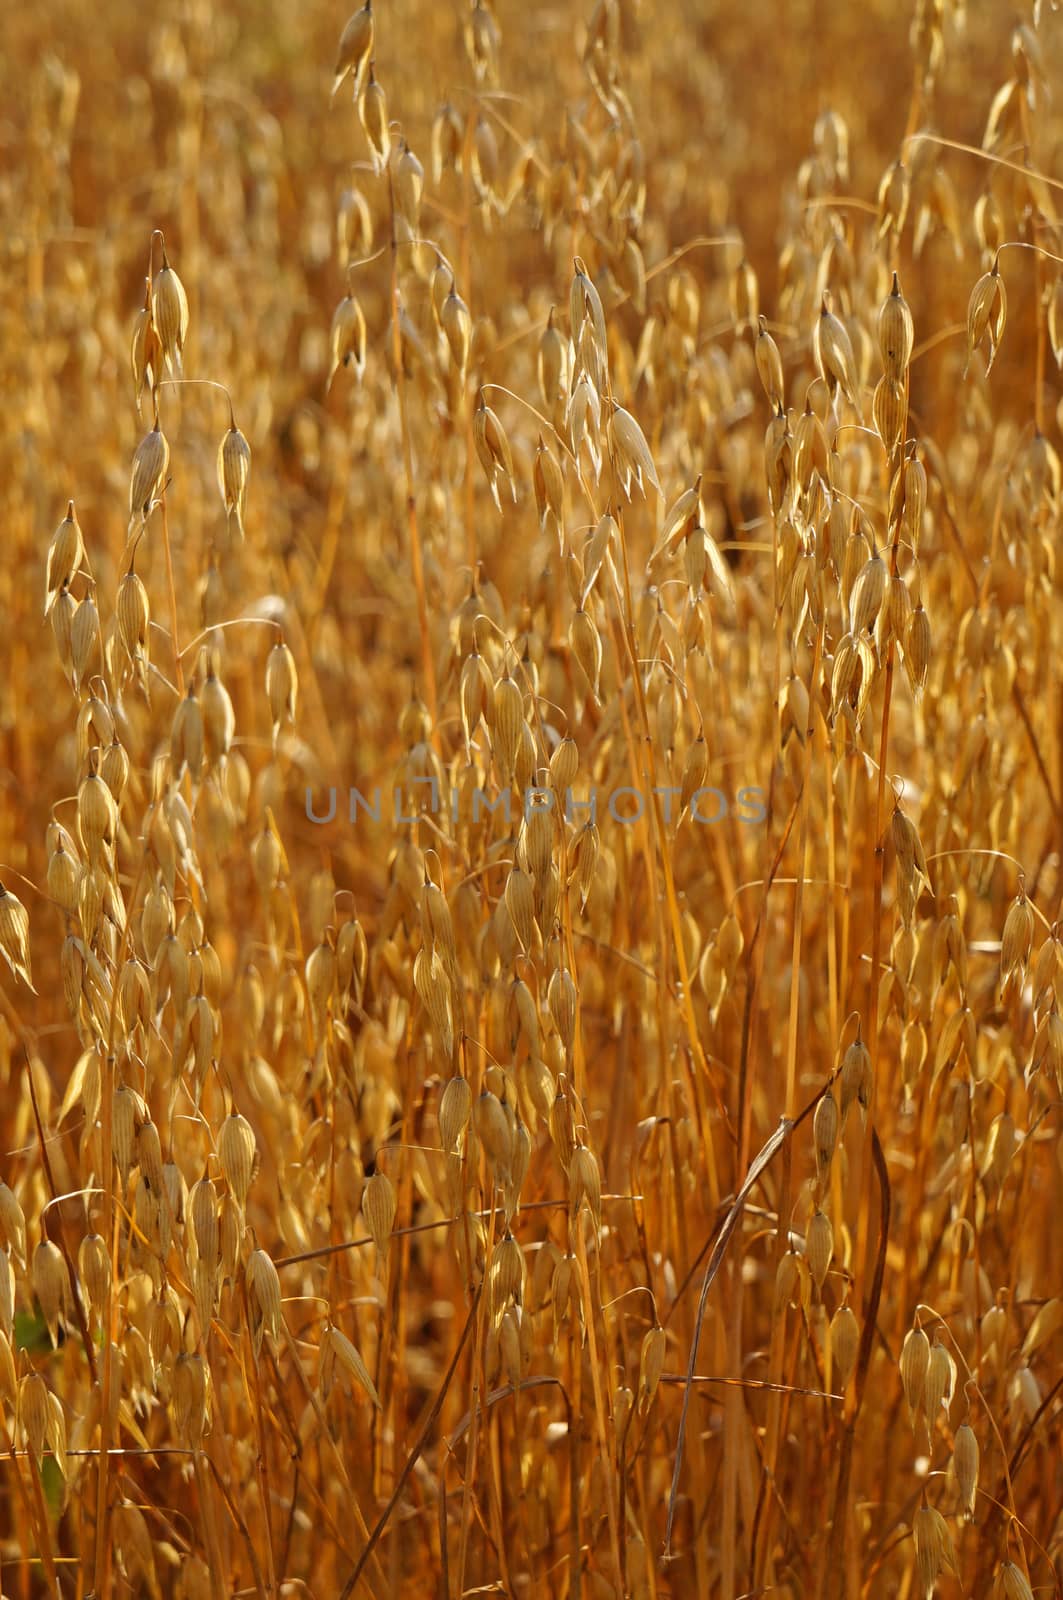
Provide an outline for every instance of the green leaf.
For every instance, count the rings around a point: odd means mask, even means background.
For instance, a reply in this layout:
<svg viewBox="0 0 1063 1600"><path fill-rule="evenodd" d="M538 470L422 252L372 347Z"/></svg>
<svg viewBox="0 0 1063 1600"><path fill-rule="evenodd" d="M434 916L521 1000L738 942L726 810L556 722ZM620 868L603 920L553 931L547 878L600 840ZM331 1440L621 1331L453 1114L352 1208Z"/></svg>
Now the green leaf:
<svg viewBox="0 0 1063 1600"><path fill-rule="evenodd" d="M55 1459L51 1454L43 1459L41 1466L41 1479L43 1491L50 1511L57 1518L61 1512L65 1488L63 1476Z"/></svg>
<svg viewBox="0 0 1063 1600"><path fill-rule="evenodd" d="M47 1326L39 1311L15 1313L14 1324L16 1347L32 1354L48 1353L52 1348Z"/></svg>

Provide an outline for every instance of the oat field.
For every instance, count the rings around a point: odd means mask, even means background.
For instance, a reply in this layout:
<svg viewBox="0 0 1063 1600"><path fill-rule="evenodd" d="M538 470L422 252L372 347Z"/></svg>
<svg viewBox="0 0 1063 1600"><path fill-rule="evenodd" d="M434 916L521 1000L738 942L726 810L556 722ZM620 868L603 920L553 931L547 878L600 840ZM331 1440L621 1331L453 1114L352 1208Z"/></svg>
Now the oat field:
<svg viewBox="0 0 1063 1600"><path fill-rule="evenodd" d="M0 1597L76 1600L459 1600L1048 1599L1063 1582L1063 102L1063 18L1053 0L750 0L368 0L362 9L272 0L43 0L5 15L0 107Z"/></svg>

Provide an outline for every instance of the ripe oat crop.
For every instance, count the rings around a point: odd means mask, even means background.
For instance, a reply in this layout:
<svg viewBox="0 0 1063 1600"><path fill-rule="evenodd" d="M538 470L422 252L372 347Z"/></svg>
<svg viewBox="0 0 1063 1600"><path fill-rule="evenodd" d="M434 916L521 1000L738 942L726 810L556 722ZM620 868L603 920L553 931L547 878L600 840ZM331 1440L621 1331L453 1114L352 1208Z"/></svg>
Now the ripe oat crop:
<svg viewBox="0 0 1063 1600"><path fill-rule="evenodd" d="M1063 574L1062 14L1054 0L867 0L567 0L563 3L273 0L46 0L5 14L0 203L0 1594L12 1600L343 1600L504 1595L516 1600L916 1600L1060 1595L1063 1572Z"/></svg>

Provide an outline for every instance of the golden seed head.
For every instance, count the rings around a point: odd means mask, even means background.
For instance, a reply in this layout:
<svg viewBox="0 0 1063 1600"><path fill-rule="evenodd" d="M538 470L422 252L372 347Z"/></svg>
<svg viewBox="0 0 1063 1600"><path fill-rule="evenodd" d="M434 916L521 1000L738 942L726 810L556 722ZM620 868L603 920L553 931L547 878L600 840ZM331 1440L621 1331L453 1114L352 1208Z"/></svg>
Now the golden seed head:
<svg viewBox="0 0 1063 1600"><path fill-rule="evenodd" d="M1034 1600L1033 1590L1028 1579L1020 1567L1011 1561L1005 1561L998 1570L994 1586L994 1600Z"/></svg>
<svg viewBox="0 0 1063 1600"><path fill-rule="evenodd" d="M900 1372L910 1417L914 1420L917 1413L924 1409L925 1387L930 1359L930 1342L924 1330L917 1326L909 1330L904 1339L900 1359Z"/></svg>
<svg viewBox="0 0 1063 1600"><path fill-rule="evenodd" d="M152 286L150 278L145 280L144 304L134 320L130 346L130 363L134 386L134 395L139 415L145 385L150 386L153 394L161 374L160 367L162 354L160 340L152 317Z"/></svg>
<svg viewBox="0 0 1063 1600"><path fill-rule="evenodd" d="M574 1218L585 1201L596 1225L601 1225L601 1176L597 1158L588 1146L579 1143L573 1151L569 1167L569 1203L570 1213Z"/></svg>
<svg viewBox="0 0 1063 1600"><path fill-rule="evenodd" d="M473 1125L478 1139L484 1150L495 1181L504 1185L510 1178L513 1149L513 1128L499 1099L493 1092L484 1089L473 1105Z"/></svg>
<svg viewBox="0 0 1063 1600"><path fill-rule="evenodd" d="M574 782L579 769L579 750L575 740L567 736L557 745L550 762L550 783L556 794L563 797Z"/></svg>
<svg viewBox="0 0 1063 1600"><path fill-rule="evenodd" d="M859 1106L863 1118L870 1103L873 1082L870 1053L862 1039L858 1037L847 1049L843 1057L840 1075L840 1112L843 1127L854 1100Z"/></svg>
<svg viewBox="0 0 1063 1600"><path fill-rule="evenodd" d="M524 707L522 694L516 683L507 675L496 684L493 695L493 713L491 721L492 750L496 755L500 768L500 776L507 781L512 776L524 721Z"/></svg>
<svg viewBox="0 0 1063 1600"><path fill-rule="evenodd" d="M440 323L447 342L454 365L460 377L464 379L468 363L472 334L472 324L468 308L452 287L443 303L440 314Z"/></svg>
<svg viewBox="0 0 1063 1600"><path fill-rule="evenodd" d="M68 503L67 515L59 525L52 539L48 554L46 586L45 615L49 613L59 593L73 578L81 566L85 554L82 534L74 509L74 501Z"/></svg>
<svg viewBox="0 0 1063 1600"><path fill-rule="evenodd" d="M330 344L331 362L327 385L330 389L340 367L353 367L356 377L360 382L365 370L366 354L366 323L360 304L353 295L348 294L336 307L330 330Z"/></svg>
<svg viewBox="0 0 1063 1600"><path fill-rule="evenodd" d="M885 375L889 379L901 382L910 362L914 341L914 324L910 308L901 291L898 275L894 272L892 289L880 309L878 324L878 336Z"/></svg>
<svg viewBox="0 0 1063 1600"><path fill-rule="evenodd" d="M286 723L295 724L298 687L298 678L293 655L285 643L278 641L272 648L267 659L266 678L266 692L272 720L275 744L281 726Z"/></svg>
<svg viewBox="0 0 1063 1600"><path fill-rule="evenodd" d="M924 1505L914 1515L912 1527L916 1553L916 1562L925 1600L930 1600L942 1569L956 1570L956 1559L951 1534L945 1519L935 1508Z"/></svg>
<svg viewBox="0 0 1063 1600"><path fill-rule="evenodd" d="M907 420L907 401L903 384L898 380L885 375L876 386L873 401L873 418L875 426L887 450L891 454L898 449L903 441Z"/></svg>
<svg viewBox="0 0 1063 1600"><path fill-rule="evenodd" d="M18 1412L20 1425L26 1445L39 1464L47 1445L51 1414L49 1394L45 1380L37 1373L29 1373L20 1381L18 1396Z"/></svg>
<svg viewBox="0 0 1063 1600"><path fill-rule="evenodd" d="M333 97L349 74L353 74L356 96L359 90L364 69L372 53L374 37L374 25L371 0L366 0L365 4L348 19L340 38L337 54L332 91Z"/></svg>
<svg viewBox="0 0 1063 1600"><path fill-rule="evenodd" d="M818 1102L813 1120L813 1131L818 1181L822 1184L826 1181L836 1147L840 1123L838 1107L832 1092L829 1088Z"/></svg>
<svg viewBox="0 0 1063 1600"><path fill-rule="evenodd" d="M857 1317L847 1303L838 1309L831 1321L830 1334L832 1360L836 1370L838 1387L843 1390L855 1368L858 1352L860 1332Z"/></svg>
<svg viewBox="0 0 1063 1600"><path fill-rule="evenodd" d="M279 1341L282 1318L282 1299L279 1275L271 1258L264 1250L255 1248L248 1257L245 1272L256 1352L265 1332L273 1342Z"/></svg>
<svg viewBox="0 0 1063 1600"><path fill-rule="evenodd" d="M813 338L813 351L820 375L830 386L839 388L859 416L860 409L856 359L849 333L845 325L830 309L830 294L824 290L820 314L815 324Z"/></svg>
<svg viewBox="0 0 1063 1600"><path fill-rule="evenodd" d="M239 1112L233 1112L223 1122L218 1140L218 1154L222 1172L237 1206L244 1209L257 1162L257 1148L254 1133L249 1122Z"/></svg>
<svg viewBox="0 0 1063 1600"><path fill-rule="evenodd" d="M490 1267L491 1301L492 1314L497 1320L512 1301L520 1302L523 1297L525 1274L524 1256L519 1244L508 1230L493 1251Z"/></svg>
<svg viewBox="0 0 1063 1600"><path fill-rule="evenodd" d="M305 975L308 1000L312 1016L322 1020L334 990L336 978L336 956L334 946L326 936L311 952L305 964Z"/></svg>
<svg viewBox="0 0 1063 1600"><path fill-rule="evenodd" d="M26 1238L26 1224L22 1207L18 1199L6 1182L0 1181L0 1239L6 1249L10 1251L21 1265L25 1266Z"/></svg>
<svg viewBox="0 0 1063 1600"><path fill-rule="evenodd" d="M954 1391L956 1378L956 1364L946 1346L936 1337L931 1350L924 1385L924 1406L928 1426L932 1428L937 1416L939 1408L943 1407L947 1417Z"/></svg>
<svg viewBox="0 0 1063 1600"><path fill-rule="evenodd" d="M70 632L70 667L75 689L80 691L80 687L98 664L101 650L100 619L93 592L90 589L72 614Z"/></svg>
<svg viewBox="0 0 1063 1600"><path fill-rule="evenodd" d="M67 1268L61 1251L51 1240L42 1239L35 1248L32 1260L32 1283L54 1346L58 1343L58 1325L60 1316L65 1306L68 1292Z"/></svg>
<svg viewBox="0 0 1063 1600"><path fill-rule="evenodd" d="M241 538L245 532L243 519L251 461L250 447L246 438L233 421L224 436L219 447L217 462L218 481L224 507L232 527L234 523Z"/></svg>
<svg viewBox="0 0 1063 1600"><path fill-rule="evenodd" d="M77 602L67 586L63 586L50 607L50 621L61 665L68 675L72 674L73 624L79 608Z"/></svg>
<svg viewBox="0 0 1063 1600"><path fill-rule="evenodd" d="M906 660L914 686L920 691L925 687L929 667L931 651L931 636L929 619L923 605L919 603L913 611L909 627L906 645Z"/></svg>
<svg viewBox="0 0 1063 1600"><path fill-rule="evenodd" d="M548 412L552 410L567 385L568 353L566 343L553 323L553 312L540 340L537 367L541 395Z"/></svg>
<svg viewBox="0 0 1063 1600"><path fill-rule="evenodd" d="M192 1223L197 1252L201 1262L212 1270L216 1269L220 1260L220 1233L216 1191L209 1177L204 1176L191 1188L188 1208Z"/></svg>
<svg viewBox="0 0 1063 1600"><path fill-rule="evenodd" d="M969 300L967 319L967 362L964 373L966 377L974 353L985 338L988 342L989 350L986 369L986 377L991 370L1005 329L1007 311L1005 286L996 261L991 270L981 277L975 285Z"/></svg>
<svg viewBox="0 0 1063 1600"><path fill-rule="evenodd" d="M600 677L603 654L601 639L598 629L588 612L581 607L574 612L570 625L570 642L573 654L582 670L596 700L600 698Z"/></svg>
<svg viewBox="0 0 1063 1600"><path fill-rule="evenodd" d="M536 927L533 880L530 875L516 865L507 876L504 893L505 905L521 948L527 954L534 948Z"/></svg>
<svg viewBox="0 0 1063 1600"><path fill-rule="evenodd" d="M450 1152L457 1152L471 1116L472 1108L472 1093L467 1080L460 1074L456 1074L447 1084L440 1101L438 1116L438 1122L443 1149Z"/></svg>
<svg viewBox="0 0 1063 1600"><path fill-rule="evenodd" d="M355 1346L340 1329L330 1324L322 1339L322 1364L327 1369L323 1377L323 1387L326 1392L329 1385L328 1368L339 1370L349 1391L356 1385L363 1391L377 1409L382 1409L379 1397L365 1362Z"/></svg>
<svg viewBox="0 0 1063 1600"><path fill-rule="evenodd" d="M211 668L203 684L200 696L205 758L209 766L214 767L228 756L235 733L235 712L231 698L225 686Z"/></svg>
<svg viewBox="0 0 1063 1600"><path fill-rule="evenodd" d="M424 173L423 166L403 138L399 146L397 159L393 159L396 202L403 221L411 234L417 235L424 184Z"/></svg>
<svg viewBox="0 0 1063 1600"><path fill-rule="evenodd" d="M953 1464L964 1510L968 1520L973 1519L979 1470L980 1453L977 1438L969 1423L965 1421L957 1428L953 1443Z"/></svg>
<svg viewBox="0 0 1063 1600"><path fill-rule="evenodd" d="M171 759L174 775L177 781L187 769L194 783L198 781L202 771L205 748L205 734L202 708L197 697L194 683L189 683L187 693L178 703L171 725Z"/></svg>
<svg viewBox="0 0 1063 1600"><path fill-rule="evenodd" d="M614 403L612 414L607 423L607 436L614 459L620 470L621 482L629 499L633 483L644 493L646 481L653 486L659 495L663 493L649 446L642 429L632 414Z"/></svg>
<svg viewBox="0 0 1063 1600"><path fill-rule="evenodd" d="M375 78L372 62L370 60L368 81L358 100L358 112L373 158L374 169L379 173L385 170L390 154L391 138L385 91Z"/></svg>
<svg viewBox="0 0 1063 1600"><path fill-rule="evenodd" d="M385 1253L393 1229L397 1207L397 1196L391 1180L378 1166L365 1185L362 1197L362 1213L367 1228L379 1254Z"/></svg>
<svg viewBox="0 0 1063 1600"><path fill-rule="evenodd" d="M155 276L152 287L152 322L157 335L162 356L170 372L175 376L180 376L182 356L189 323L189 308L186 292L177 274L167 261L164 250L162 269Z"/></svg>
<svg viewBox="0 0 1063 1600"><path fill-rule="evenodd" d="M30 964L29 937L29 918L26 908L14 893L8 890L0 882L0 950L12 972L24 982L29 988L33 988Z"/></svg>
<svg viewBox="0 0 1063 1600"><path fill-rule="evenodd" d="M113 1147L116 1162L123 1176L127 1177L134 1163L137 1129L148 1113L142 1097L130 1086L119 1083L114 1092L112 1113Z"/></svg>
<svg viewBox="0 0 1063 1600"><path fill-rule="evenodd" d="M453 1017L450 986L445 966L438 950L433 949L430 955L423 946L417 953L414 962L414 985L431 1021L436 1037L445 1057L451 1058L454 1042Z"/></svg>
<svg viewBox="0 0 1063 1600"><path fill-rule="evenodd" d="M481 390L479 405L474 413L473 426L474 443L496 507L500 510L499 484L508 486L512 500L516 502L516 482L514 474L512 454L508 438L498 416L486 403Z"/></svg>
<svg viewBox="0 0 1063 1600"><path fill-rule="evenodd" d="M551 977L547 997L551 1017L566 1050L571 1050L575 1035L577 996L576 986L567 968L560 967L555 970Z"/></svg>
<svg viewBox="0 0 1063 1600"><path fill-rule="evenodd" d="M164 486L170 457L169 445L157 422L153 429L143 437L134 454L131 476L129 504L130 516L146 521L154 501L159 497Z"/></svg>
<svg viewBox="0 0 1063 1600"><path fill-rule="evenodd" d="M1002 935L1000 962L1002 976L1007 976L1017 968L1025 968L1031 952L1034 927L1034 914L1023 891L1009 907Z"/></svg>
<svg viewBox="0 0 1063 1600"><path fill-rule="evenodd" d="M854 637L858 637L866 631L874 628L885 597L888 577L888 570L882 556L875 553L860 572L853 588L850 606L850 629Z"/></svg>
<svg viewBox="0 0 1063 1600"><path fill-rule="evenodd" d="M644 1335L640 1349L638 1392L639 1411L645 1412L653 1400L663 1369L666 1350L666 1336L663 1326L656 1324Z"/></svg>
<svg viewBox="0 0 1063 1600"><path fill-rule="evenodd" d="M135 1160L151 1185L156 1195L161 1196L163 1191L163 1165L161 1141L158 1127L152 1119L148 1118L140 1123L136 1133L136 1149Z"/></svg>

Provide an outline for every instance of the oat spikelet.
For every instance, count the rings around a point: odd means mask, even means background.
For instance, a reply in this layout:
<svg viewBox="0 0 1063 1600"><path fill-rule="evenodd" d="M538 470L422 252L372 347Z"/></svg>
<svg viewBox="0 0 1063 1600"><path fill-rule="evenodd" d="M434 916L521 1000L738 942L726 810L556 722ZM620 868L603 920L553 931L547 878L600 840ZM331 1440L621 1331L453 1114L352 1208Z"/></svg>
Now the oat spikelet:
<svg viewBox="0 0 1063 1600"><path fill-rule="evenodd" d="M829 292L823 291L821 310L814 329L813 348L817 366L824 380L840 389L857 414L858 418L862 418L855 356L849 334L843 323L830 309L831 299Z"/></svg>
<svg viewBox="0 0 1063 1600"><path fill-rule="evenodd" d="M19 1265L24 1269L26 1261L26 1223L22 1207L16 1195L5 1182L0 1181L0 1239Z"/></svg>
<svg viewBox="0 0 1063 1600"><path fill-rule="evenodd" d="M420 211L424 188L424 171L421 162L404 138L400 138L397 150L392 157L396 202L402 221L411 237L416 235L419 227Z"/></svg>
<svg viewBox="0 0 1063 1600"><path fill-rule="evenodd" d="M278 641L272 648L267 660L266 675L266 690L272 721L273 748L276 750L281 728L286 724L294 726L298 691L298 678L293 655L284 641Z"/></svg>
<svg viewBox="0 0 1063 1600"><path fill-rule="evenodd" d="M73 500L69 500L66 516L57 528L50 545L48 555L44 614L49 614L61 590L67 586L80 568L84 555L84 547L81 529L76 517Z"/></svg>
<svg viewBox="0 0 1063 1600"><path fill-rule="evenodd" d="M477 81L489 85L496 84L498 77L498 54L500 46L500 30L492 13L483 0L475 0L464 30L466 47Z"/></svg>
<svg viewBox="0 0 1063 1600"><path fill-rule="evenodd" d="M967 319L967 358L963 373L966 378L975 351L983 341L987 337L989 350L986 368L986 377L990 373L1004 332L1007 312L1005 284L999 270L999 261L995 260L992 268L975 285L969 301Z"/></svg>
<svg viewBox="0 0 1063 1600"><path fill-rule="evenodd" d="M252 454L247 440L231 418L231 424L219 447L217 461L218 482L230 529L235 525L240 538L244 537L244 511Z"/></svg>
<svg viewBox="0 0 1063 1600"><path fill-rule="evenodd" d="M939 1577L943 1570L957 1571L956 1558L951 1533L943 1516L933 1507L924 1504L913 1518L913 1535L916 1553L916 1563L924 1600L931 1600Z"/></svg>
<svg viewBox="0 0 1063 1600"><path fill-rule="evenodd" d="M759 315L759 332L754 345L756 365L765 393L773 410L777 411L783 406L785 396L784 373L781 355L776 341L768 330L766 317Z"/></svg>
<svg viewBox="0 0 1063 1600"><path fill-rule="evenodd" d="M891 292L883 303L879 313L878 332L881 355L886 378L892 381L901 381L910 363L914 342L914 324L910 308L902 293L898 275L894 271Z"/></svg>
<svg viewBox="0 0 1063 1600"><path fill-rule="evenodd" d="M461 1075L457 1075L448 1082L441 1098L438 1115L438 1122L443 1150L454 1153L458 1151L461 1140L469 1123L472 1109L472 1093L467 1080Z"/></svg>
<svg viewBox="0 0 1063 1600"><path fill-rule="evenodd" d="M445 335L452 359L460 378L464 383L469 357L472 334L471 317L465 302L456 294L452 279L450 290L443 302L440 314L440 324Z"/></svg>
<svg viewBox="0 0 1063 1600"><path fill-rule="evenodd" d="M49 1393L44 1379L37 1373L29 1373L20 1382L18 1396L18 1421L27 1447L40 1465L47 1443L51 1412Z"/></svg>
<svg viewBox="0 0 1063 1600"><path fill-rule="evenodd" d="M831 1352L836 1374L837 1387L843 1390L855 1368L859 1343L859 1325L856 1315L846 1303L840 1307L831 1320L830 1329Z"/></svg>
<svg viewBox="0 0 1063 1600"><path fill-rule="evenodd" d="M512 454L507 436L496 414L487 404L481 392L479 405L474 415L474 441L480 461L488 481L491 494L497 509L501 510L499 485L502 481L508 486L512 499L516 503L516 485L514 476Z"/></svg>
<svg viewBox="0 0 1063 1600"><path fill-rule="evenodd" d="M330 332L330 368L325 390L330 389L340 367L353 367L357 379L360 383L365 372L366 354L366 323L360 304L353 294L349 293L339 303L333 316Z"/></svg>
<svg viewBox="0 0 1063 1600"><path fill-rule="evenodd" d="M1009 1561L1005 1561L998 1571L994 1585L993 1595L995 1600L1034 1600L1033 1590L1027 1577L1019 1566Z"/></svg>
<svg viewBox="0 0 1063 1600"><path fill-rule="evenodd" d="M607 424L607 435L612 452L620 469L620 476L625 495L630 499L632 481L644 492L644 480L652 484L658 494L662 492L653 459L643 431L634 417L616 403Z"/></svg>
<svg viewBox="0 0 1063 1600"><path fill-rule="evenodd" d="M372 52L374 37L374 25L371 0L366 0L366 4L351 16L344 28L339 42L331 94L333 99L349 74L353 74L355 95L359 93L363 72Z"/></svg>
<svg viewBox="0 0 1063 1600"><path fill-rule="evenodd" d="M218 1140L218 1151L221 1168L237 1205L243 1210L257 1164L257 1148L254 1133L248 1121L239 1113L233 1112L224 1120Z"/></svg>
<svg viewBox="0 0 1063 1600"><path fill-rule="evenodd" d="M250 1309L252 1334L256 1355L260 1349L263 1334L267 1334L275 1344L280 1338L282 1315L282 1299L279 1275L271 1258L264 1250L255 1248L249 1255L246 1267L246 1284Z"/></svg>
<svg viewBox="0 0 1063 1600"><path fill-rule="evenodd" d="M644 1335L640 1350L638 1390L638 1405L640 1412L646 1413L656 1392L663 1369L666 1350L666 1336L663 1326L656 1324Z"/></svg>
<svg viewBox="0 0 1063 1600"><path fill-rule="evenodd" d="M152 286L150 278L146 278L144 303L135 320L131 338L130 361L138 416L140 414L144 390L147 385L153 394L158 380L161 349L159 338L152 316Z"/></svg>
<svg viewBox="0 0 1063 1600"><path fill-rule="evenodd" d="M381 1401L364 1360L353 1343L341 1330L330 1324L323 1335L321 1347L323 1367L327 1356L331 1358L330 1364L333 1368L337 1367L342 1371L346 1387L351 1392L356 1384L364 1391L376 1409L382 1409ZM331 1380L328 1374L329 1386Z"/></svg>
<svg viewBox="0 0 1063 1600"><path fill-rule="evenodd" d="M12 972L36 994L32 980L29 944L29 914L20 900L0 882L0 950Z"/></svg>
<svg viewBox="0 0 1063 1600"><path fill-rule="evenodd" d="M53 1347L57 1347L59 1322L66 1303L68 1288L67 1270L62 1253L57 1245L47 1239L42 1239L34 1251L31 1270L32 1284L48 1329Z"/></svg>
<svg viewBox="0 0 1063 1600"><path fill-rule="evenodd" d="M146 522L154 503L163 490L170 458L169 446L156 418L154 426L140 442L134 455L131 476L129 506L131 524L137 517Z"/></svg>
<svg viewBox="0 0 1063 1600"><path fill-rule="evenodd" d="M164 247L162 269L155 277L152 287L152 323L157 335L163 361L173 377L181 377L183 351L189 325L189 307L186 293L179 277L170 265Z"/></svg>
<svg viewBox="0 0 1063 1600"><path fill-rule="evenodd" d="M840 1120L837 1103L829 1088L818 1102L813 1120L813 1132L818 1182L826 1183L837 1142Z"/></svg>
<svg viewBox="0 0 1063 1600"><path fill-rule="evenodd" d="M973 1521L979 1469L980 1454L977 1438L969 1423L965 1421L957 1428L953 1443L953 1463L965 1516L968 1521Z"/></svg>
<svg viewBox="0 0 1063 1600"><path fill-rule="evenodd" d="M370 148L374 170L378 175L385 170L390 155L391 137L385 92L375 77L373 64L370 60L368 74L368 81L358 100L358 114Z"/></svg>
<svg viewBox="0 0 1063 1600"><path fill-rule="evenodd" d="M385 1172L378 1167L367 1182L362 1197L362 1211L365 1222L380 1257L384 1258L393 1227L397 1208L397 1196L393 1185Z"/></svg>
<svg viewBox="0 0 1063 1600"><path fill-rule="evenodd" d="M586 1202L597 1227L601 1220L601 1178L599 1165L593 1152L587 1145L579 1144L573 1153L569 1171L569 1201L570 1215L575 1218L582 1203Z"/></svg>

